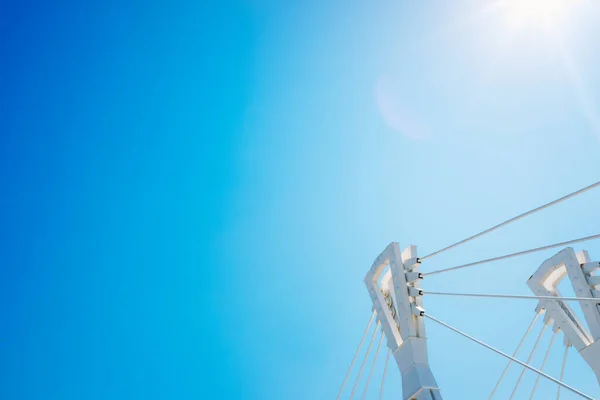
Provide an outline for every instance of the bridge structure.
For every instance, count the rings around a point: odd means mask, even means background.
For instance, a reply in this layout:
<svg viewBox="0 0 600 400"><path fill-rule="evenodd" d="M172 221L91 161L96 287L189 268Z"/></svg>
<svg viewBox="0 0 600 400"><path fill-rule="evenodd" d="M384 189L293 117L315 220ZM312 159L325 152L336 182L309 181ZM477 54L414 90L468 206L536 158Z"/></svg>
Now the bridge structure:
<svg viewBox="0 0 600 400"><path fill-rule="evenodd" d="M600 186L600 181L517 216L423 257L418 256L416 246L411 245L403 249L398 242L391 242L374 261L364 279L372 304L372 314L340 388L336 400L362 398L384 398L384 391L389 362L392 357L399 370L402 381L402 400L443 400L443 393L429 364L426 330L426 323L433 322L507 359L507 363L495 386L490 389L488 400L494 399L511 365L518 365L522 370L509 397L515 398L526 370L532 371L538 376L528 399L533 399L541 379L546 379L556 384L556 399L560 399L562 392L569 392L581 398L593 400L590 396L563 381L569 350L574 349L594 373L600 386L600 263L591 259L588 250L576 251L571 245L600 238L600 234L592 235L428 272L421 272L421 266L433 257L523 218ZM423 300L429 296L451 296L535 300L534 316L515 350L509 354L439 319L427 311ZM533 295L443 292L429 291L424 288L423 279L431 275L442 274L550 249L560 249L556 254L541 263L526 282ZM551 349L558 337L562 337L563 352L560 376L556 377L544 372ZM368 389L384 338L387 349L384 371L377 393ZM524 362L519 353L534 325L540 318L543 322L542 328L530 353ZM373 322L375 327L351 390L348 381ZM532 361L542 338L548 330L552 335L540 367L533 367ZM381 335L368 374L363 374L378 331ZM562 295L558 285L568 281L575 296L567 297ZM357 390L362 376L367 378L361 394ZM575 312L578 305L581 311Z"/></svg>

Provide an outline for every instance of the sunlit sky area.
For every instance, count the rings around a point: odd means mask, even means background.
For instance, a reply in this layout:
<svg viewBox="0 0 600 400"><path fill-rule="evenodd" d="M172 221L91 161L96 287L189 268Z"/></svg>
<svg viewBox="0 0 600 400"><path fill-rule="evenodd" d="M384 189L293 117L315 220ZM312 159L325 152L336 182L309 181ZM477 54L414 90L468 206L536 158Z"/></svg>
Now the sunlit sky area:
<svg viewBox="0 0 600 400"><path fill-rule="evenodd" d="M3 245L0 254L0 399L334 399L372 310L363 279L373 260L392 241L417 245L422 256L600 179L600 2L582 0L328 1L246 0L225 2L61 2L10 2L0 7L2 65L1 136ZM423 272L598 233L600 194L599 188L424 262ZM427 323L430 363L445 399L486 399L504 368L506 360L438 325ZM535 301L474 299L424 296L426 312L510 354L534 315ZM425 278L424 289L452 292L530 294L525 280L557 249ZM593 397L600 398L598 380L574 350L570 354L564 381ZM401 378L396 366L390 363L383 399L401 399ZM508 399L521 369L512 366L496 397ZM563 347L555 344L546 371L559 376ZM541 380L535 399L556 398L556 384ZM377 398L384 362L377 362L368 399ZM527 372L515 398L528 398L536 377ZM600 260L599 241L573 245ZM539 323L524 346L525 358L540 330ZM539 367L545 352L540 349L531 362ZM551 336L547 334L539 345L545 350ZM561 400L578 398L563 390Z"/></svg>

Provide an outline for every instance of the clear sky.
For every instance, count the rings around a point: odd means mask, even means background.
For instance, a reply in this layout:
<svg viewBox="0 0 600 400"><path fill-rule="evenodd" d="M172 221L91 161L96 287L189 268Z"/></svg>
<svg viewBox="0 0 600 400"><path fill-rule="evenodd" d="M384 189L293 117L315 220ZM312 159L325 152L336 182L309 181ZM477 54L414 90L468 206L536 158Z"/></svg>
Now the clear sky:
<svg viewBox="0 0 600 400"><path fill-rule="evenodd" d="M1 220L0 269L0 399L334 399L370 313L370 301L362 280L372 261L390 241L418 245L422 255L600 179L600 52L600 3L582 0L542 7L539 0L458 1L246 1L116 2L5 2L0 5ZM424 272L599 232L600 190L586 194L423 264ZM504 366L504 360L442 328L427 324L431 364L446 399L485 399ZM424 298L427 312L511 353L533 315L534 302L450 299ZM528 294L525 280L555 250L426 279L422 286L437 290ZM594 397L600 397L597 381L573 351L565 380ZM400 375L391 364L384 398L401 398ZM562 349L556 345L548 372L557 376ZM520 370L513 368L502 390L506 399ZM538 398L551 398L556 386L542 381ZM600 259L600 243L575 245L590 250L593 259ZM527 374L520 395L526 399L535 379ZM379 362L374 380L382 376Z"/></svg>

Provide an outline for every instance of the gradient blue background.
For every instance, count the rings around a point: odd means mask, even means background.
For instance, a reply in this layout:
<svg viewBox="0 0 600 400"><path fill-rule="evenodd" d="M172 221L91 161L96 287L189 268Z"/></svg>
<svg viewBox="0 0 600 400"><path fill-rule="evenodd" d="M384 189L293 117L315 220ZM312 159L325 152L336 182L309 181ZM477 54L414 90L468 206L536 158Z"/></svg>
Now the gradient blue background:
<svg viewBox="0 0 600 400"><path fill-rule="evenodd" d="M600 33L600 7L594 3L576 3L558 38L530 27L513 28L497 14L481 13L481 2L340 2L250 0L237 2L5 2L0 5L1 222L0 267L0 399L331 399L335 396L369 314L370 304L362 280L372 261L391 240L419 245L421 255L599 179L600 124L597 115L600 61L596 39ZM424 264L430 270L598 232L600 193L590 193ZM429 324L431 362L446 398L481 399L489 393L505 361L439 327ZM425 300L429 312L511 353L532 315L532 303L433 298ZM551 252L429 279L425 287L449 291L528 293L524 281ZM597 397L600 393L594 378L573 352L566 380ZM385 398L400 398L400 375L391 367ZM600 258L598 242L588 244L593 258ZM543 383L541 389L554 394L554 385Z"/></svg>

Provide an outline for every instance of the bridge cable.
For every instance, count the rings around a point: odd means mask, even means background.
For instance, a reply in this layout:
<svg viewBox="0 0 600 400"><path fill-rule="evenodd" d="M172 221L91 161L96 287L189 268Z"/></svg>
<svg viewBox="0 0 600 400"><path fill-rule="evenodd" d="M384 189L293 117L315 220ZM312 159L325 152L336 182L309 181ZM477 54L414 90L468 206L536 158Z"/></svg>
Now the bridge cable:
<svg viewBox="0 0 600 400"><path fill-rule="evenodd" d="M552 346L557 334L560 331L556 330L552 336L545 355L541 366L540 371L543 371L549 355ZM529 400L533 400L540 378L540 375L538 375L531 393Z"/></svg>
<svg viewBox="0 0 600 400"><path fill-rule="evenodd" d="M561 369L560 380L562 381L564 374L567 359L568 351L568 350L571 345L570 340L566 345L563 357L562 365ZM560 392L561 386L558 386L557 395L556 400L560 400Z"/></svg>
<svg viewBox="0 0 600 400"><path fill-rule="evenodd" d="M512 356L516 357L518 353L524 342L541 313L537 311L534 317L527 329L525 333L514 352ZM492 399L499 386L506 374L512 362L510 359L506 366L497 382L488 399L488 400Z"/></svg>
<svg viewBox="0 0 600 400"><path fill-rule="evenodd" d="M376 315L376 311L373 311L373 312L365 330L362 337L357 349L355 353L342 385L336 398L336 400L340 400L339 399L344 389L356 359L359 352L361 348L365 338L374 319Z"/></svg>
<svg viewBox="0 0 600 400"><path fill-rule="evenodd" d="M388 350L385 365L383 373L382 379L379 396L379 400L381 400L383 396L384 385L385 381L388 364L389 359L390 357L391 351L388 347Z"/></svg>
<svg viewBox="0 0 600 400"><path fill-rule="evenodd" d="M600 303L600 298L578 297L545 296L514 295L496 294L486 294L464 293L455 293L443 292L425 291L421 290L421 293L428 295L454 296L473 297L496 298L518 299L539 300L559 300L566 301L587 302Z"/></svg>
<svg viewBox="0 0 600 400"><path fill-rule="evenodd" d="M430 272L421 273L423 277L424 276L433 275L469 267L502 260L514 257L533 253L553 248L560 247L567 245L576 243L600 238L600 234L593 235L571 240L553 244L535 248L506 255L501 256L478 261L453 267Z"/></svg>
<svg viewBox="0 0 600 400"><path fill-rule="evenodd" d="M460 245L498 229L520 219L552 206L583 193L596 187L600 186L600 181L595 183L555 200L533 209L503 222L488 229L462 240L425 256L419 259L421 260L425 260Z"/></svg>
<svg viewBox="0 0 600 400"><path fill-rule="evenodd" d="M504 357L509 359L522 366L540 375L574 393L588 400L594 400L594 398L583 393L578 390L551 376L505 353L484 342L479 340L444 322L434 317L427 313L423 313L423 316L449 329L474 342Z"/></svg>
<svg viewBox="0 0 600 400"><path fill-rule="evenodd" d="M360 379L363 370L366 362L370 353L371 348L375 337L378 331L380 325L380 321L378 321L375 328L365 355L362 363L352 391L349 399L352 400Z"/></svg>
<svg viewBox="0 0 600 400"><path fill-rule="evenodd" d="M385 335L382 333L377 347L373 361L371 367L363 393L361 400L364 400L366 396L369 386L370 381L373 373L376 362L378 357L379 351Z"/></svg>
<svg viewBox="0 0 600 400"><path fill-rule="evenodd" d="M546 329L547 329L548 325L544 323L542 330L539 335L529 356L526 362L528 364L530 363L544 334ZM526 368L523 368L523 369L512 392L510 397L509 400L513 399L516 393L521 382L525 372L526 372Z"/></svg>

